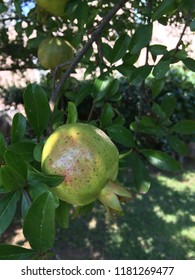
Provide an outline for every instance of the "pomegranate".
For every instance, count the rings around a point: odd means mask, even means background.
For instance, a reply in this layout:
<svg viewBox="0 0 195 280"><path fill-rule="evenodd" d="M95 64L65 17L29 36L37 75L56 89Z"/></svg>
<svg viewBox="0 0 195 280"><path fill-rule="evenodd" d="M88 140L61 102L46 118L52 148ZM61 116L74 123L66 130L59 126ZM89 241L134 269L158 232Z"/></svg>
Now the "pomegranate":
<svg viewBox="0 0 195 280"><path fill-rule="evenodd" d="M65 6L68 1L69 0L54 0L56 1L52 0L36 0L37 3L39 7L43 8L45 10L51 14L55 16L63 16L64 14L64 10Z"/></svg>
<svg viewBox="0 0 195 280"><path fill-rule="evenodd" d="M108 212L112 209L114 211L120 213L122 209L119 201L121 197L126 198L130 198L131 197L130 193L119 184L116 181L118 170L118 160L119 156L117 148L107 135L101 130L89 124L77 123L63 125L55 130L47 140L44 146L42 156L42 171L47 174L60 175L64 177L64 181L58 186L52 188L53 193L61 200L65 201L71 204L81 206L89 204L97 199L101 201L106 208Z"/></svg>
<svg viewBox="0 0 195 280"><path fill-rule="evenodd" d="M57 65L70 61L73 57L73 49L69 42L60 37L51 37L44 39L40 44L38 50L38 57L39 61L42 66L43 67L47 69L54 69ZM62 68L66 70L67 67Z"/></svg>

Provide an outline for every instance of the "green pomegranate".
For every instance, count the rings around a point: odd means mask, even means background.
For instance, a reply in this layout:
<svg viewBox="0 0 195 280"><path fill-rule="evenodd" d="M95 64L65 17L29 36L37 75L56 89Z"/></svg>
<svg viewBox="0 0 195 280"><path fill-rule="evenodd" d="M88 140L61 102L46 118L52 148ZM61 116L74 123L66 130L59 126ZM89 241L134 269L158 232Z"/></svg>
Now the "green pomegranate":
<svg viewBox="0 0 195 280"><path fill-rule="evenodd" d="M111 209L117 212L121 212L120 197L129 198L130 196L129 192L116 182L116 179L118 171L118 160L119 156L117 148L106 134L101 130L89 124L76 123L63 125L54 131L54 132L47 140L44 146L42 156L42 169L44 173L60 175L64 177L64 181L59 186L52 188L53 193L60 199L74 205L81 206L89 204L97 199L99 199L104 205L108 211Z"/></svg>
<svg viewBox="0 0 195 280"><path fill-rule="evenodd" d="M54 69L57 65L70 61L73 57L73 49L71 45L65 40L60 37L51 37L43 40L39 46L38 51L38 57L39 61L42 66L43 67L47 69ZM66 66L65 69L67 68Z"/></svg>
<svg viewBox="0 0 195 280"><path fill-rule="evenodd" d="M54 0L56 1L52 0L36 0L37 3L39 7L43 8L45 10L51 14L55 16L63 16L64 14L64 10L65 6L68 1L69 0Z"/></svg>

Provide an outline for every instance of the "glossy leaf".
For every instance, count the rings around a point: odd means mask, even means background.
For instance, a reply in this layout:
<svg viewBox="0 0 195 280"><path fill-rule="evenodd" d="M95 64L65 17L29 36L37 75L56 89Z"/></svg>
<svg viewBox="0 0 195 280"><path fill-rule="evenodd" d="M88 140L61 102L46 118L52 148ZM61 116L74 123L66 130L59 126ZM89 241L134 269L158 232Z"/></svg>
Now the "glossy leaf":
<svg viewBox="0 0 195 280"><path fill-rule="evenodd" d="M176 1L174 0L163 0L158 6L156 10L154 12L152 16L153 21L154 21L162 17L162 16L168 14L166 13L171 13L176 7Z"/></svg>
<svg viewBox="0 0 195 280"><path fill-rule="evenodd" d="M195 72L195 60L191 58L187 58L183 60L184 65L189 69L194 72Z"/></svg>
<svg viewBox="0 0 195 280"><path fill-rule="evenodd" d="M23 229L24 236L26 237L30 244L32 248L38 250L42 252L48 251L53 245L55 238L55 210L53 196L50 192L44 192L38 197L33 201L25 217Z"/></svg>
<svg viewBox="0 0 195 280"><path fill-rule="evenodd" d="M40 137L47 126L49 122L50 116L50 109L49 104L46 93L45 92L39 85L35 84L30 84L26 89L24 93L24 105L28 120L30 124L34 130L37 136Z"/></svg>
<svg viewBox="0 0 195 280"><path fill-rule="evenodd" d="M66 122L67 124L72 123L76 123L78 118L77 108L76 107L74 103L70 102L68 102L67 115L67 120Z"/></svg>
<svg viewBox="0 0 195 280"><path fill-rule="evenodd" d="M142 149L141 152L144 156L151 164L157 168L161 169L161 170L174 172L175 171L179 171L181 168L180 164L173 158L167 154L163 152L154 150L146 149Z"/></svg>
<svg viewBox="0 0 195 280"><path fill-rule="evenodd" d="M143 65L145 66L142 66L134 70L132 74L130 79L132 84L141 84L143 81L144 80L148 77L152 69L152 66L148 65Z"/></svg>
<svg viewBox="0 0 195 280"><path fill-rule="evenodd" d="M5 166L1 167L1 176L3 184L4 187L9 191L13 191L15 190L24 188L25 184L25 180L24 177L13 168L9 166Z"/></svg>
<svg viewBox="0 0 195 280"><path fill-rule="evenodd" d="M22 177L26 179L27 177L27 167L26 163L22 157L18 154L17 154L12 151L6 151L5 154L5 161L7 165L11 167L19 173Z"/></svg>
<svg viewBox="0 0 195 280"><path fill-rule="evenodd" d="M50 192L48 185L45 184L40 182L34 181L30 182L29 183L29 192L30 196L33 200L39 196L44 192Z"/></svg>
<svg viewBox="0 0 195 280"><path fill-rule="evenodd" d="M41 162L42 153L43 147L43 142L42 144L41 142L37 144L34 149L33 152L34 159L38 162Z"/></svg>
<svg viewBox="0 0 195 280"><path fill-rule="evenodd" d="M137 62L138 59L140 55L140 52L139 52L135 54L131 54L129 51L128 54L127 52L123 58L123 60L124 64L129 66L132 65Z"/></svg>
<svg viewBox="0 0 195 280"><path fill-rule="evenodd" d="M153 45L151 45L149 46L149 50L151 54L156 56L164 54L167 52L167 47L163 45L157 44Z"/></svg>
<svg viewBox="0 0 195 280"><path fill-rule="evenodd" d="M152 34L153 26L152 24L148 24L146 25L140 24L134 34L131 40L131 42L129 47L130 51L131 54L135 54L139 52L142 48L146 47L150 42Z"/></svg>
<svg viewBox="0 0 195 280"><path fill-rule="evenodd" d="M160 79L164 78L169 69L170 65L170 60L161 60L156 64L158 65L155 65L153 70L153 74L157 80Z"/></svg>
<svg viewBox="0 0 195 280"><path fill-rule="evenodd" d="M194 134L195 132L195 121L193 120L182 120L171 127L171 130L178 133L183 134Z"/></svg>
<svg viewBox="0 0 195 280"><path fill-rule="evenodd" d="M25 192L23 192L21 206L22 219L24 220L25 217L31 204L31 203L28 199Z"/></svg>
<svg viewBox="0 0 195 280"><path fill-rule="evenodd" d="M13 245L5 244L0 244L0 260L26 260L33 259L31 258L37 254L34 250L32 250L21 247Z"/></svg>
<svg viewBox="0 0 195 280"><path fill-rule="evenodd" d="M111 63L112 63L112 52L113 50L111 46L105 43L102 43L102 48L103 54L107 61Z"/></svg>
<svg viewBox="0 0 195 280"><path fill-rule="evenodd" d="M163 127L162 127L161 123L157 122L154 118L147 116L143 116L140 121L139 123L135 121L136 122L131 123L130 128L135 131L137 130L143 133L156 135L156 136L160 137L166 135L166 134Z"/></svg>
<svg viewBox="0 0 195 280"><path fill-rule="evenodd" d="M4 153L6 149L6 146L4 137L2 133L0 131L0 162L3 162L4 160Z"/></svg>
<svg viewBox="0 0 195 280"><path fill-rule="evenodd" d="M12 143L20 141L24 136L26 131L26 120L24 116L20 113L16 113L14 116L12 123L11 132Z"/></svg>
<svg viewBox="0 0 195 280"><path fill-rule="evenodd" d="M162 108L163 112L165 112L167 118L169 118L171 116L175 109L176 105L176 98L172 95L165 95L163 98L161 105L161 110Z"/></svg>
<svg viewBox="0 0 195 280"><path fill-rule="evenodd" d="M114 63L123 58L127 51L130 43L130 37L126 34L124 34L118 38L115 43L112 51L112 63Z"/></svg>
<svg viewBox="0 0 195 280"><path fill-rule="evenodd" d="M96 102L101 100L106 94L109 88L111 80L110 79L110 78L104 75L100 76L99 78L95 79L94 86L94 98Z"/></svg>
<svg viewBox="0 0 195 280"><path fill-rule="evenodd" d="M132 153L131 156L131 165L133 173L133 178L136 189L141 193L147 193L151 185L150 178L148 171L145 165L136 153Z"/></svg>
<svg viewBox="0 0 195 280"><path fill-rule="evenodd" d="M157 79L153 80L152 85L152 94L153 98L157 97L159 95L163 88L165 84L165 83L164 79L160 79L156 80Z"/></svg>
<svg viewBox="0 0 195 280"><path fill-rule="evenodd" d="M110 83L108 90L107 95L109 99L114 96L114 95L118 93L120 85L120 83L118 79L113 79Z"/></svg>
<svg viewBox="0 0 195 280"><path fill-rule="evenodd" d="M35 143L28 141L30 142L24 141L26 142L22 142L14 143L12 144L7 147L7 150L12 151L18 154L23 157L24 160L28 162L32 162L34 160L33 153L35 147Z"/></svg>
<svg viewBox="0 0 195 280"><path fill-rule="evenodd" d="M111 125L112 124L112 120L114 116L114 112L111 104L110 103L106 103L103 108L102 111L100 118L102 128L103 127L107 127Z"/></svg>
<svg viewBox="0 0 195 280"><path fill-rule="evenodd" d="M59 206L56 210L56 219L60 227L64 228L68 228L69 224L70 208L72 206L64 201L60 201L60 205Z"/></svg>
<svg viewBox="0 0 195 280"><path fill-rule="evenodd" d="M58 185L63 182L64 178L63 176L53 175L48 175L40 172L34 168L32 166L28 165L28 182L31 183L33 182L39 184L39 183L43 183L49 186L50 187L54 187Z"/></svg>
<svg viewBox="0 0 195 280"><path fill-rule="evenodd" d="M8 8L2 3L0 3L0 14L6 12Z"/></svg>
<svg viewBox="0 0 195 280"><path fill-rule="evenodd" d="M133 136L131 132L131 131L124 127L119 125L115 125L111 126L107 129L108 133L108 134L113 141L123 145L127 147L133 147L134 145L134 141Z"/></svg>
<svg viewBox="0 0 195 280"><path fill-rule="evenodd" d="M156 103L154 102L152 106L152 111L155 115L156 113L156 115L160 120L164 120L166 116L165 112L164 112L160 106Z"/></svg>
<svg viewBox="0 0 195 280"><path fill-rule="evenodd" d="M179 154L184 156L185 155L187 154L188 150L188 148L184 141L180 140L179 138L172 135L171 135L167 137L168 142L170 146L171 146L173 150Z"/></svg>
<svg viewBox="0 0 195 280"><path fill-rule="evenodd" d="M195 32L195 20L193 20L190 25L190 30L193 32Z"/></svg>
<svg viewBox="0 0 195 280"><path fill-rule="evenodd" d="M17 203L19 198L19 194L17 192L13 192L6 195L0 199L0 235L8 228L12 221L14 217L16 210Z"/></svg>

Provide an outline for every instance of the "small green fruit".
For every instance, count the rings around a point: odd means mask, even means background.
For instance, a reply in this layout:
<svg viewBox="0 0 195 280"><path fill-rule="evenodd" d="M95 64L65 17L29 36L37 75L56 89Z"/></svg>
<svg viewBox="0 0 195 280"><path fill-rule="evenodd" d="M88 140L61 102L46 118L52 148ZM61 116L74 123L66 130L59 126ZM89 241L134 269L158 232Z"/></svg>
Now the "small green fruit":
<svg viewBox="0 0 195 280"><path fill-rule="evenodd" d="M60 17L64 15L64 10L65 6L68 1L69 0L54 0L56 1L52 0L36 0L37 3L39 7L43 8L45 10L51 14L55 16L60 16Z"/></svg>
<svg viewBox="0 0 195 280"><path fill-rule="evenodd" d="M73 59L73 49L71 45L65 40L59 37L50 37L52 38L47 38L43 40L39 46L38 51L38 58L41 65L43 67L46 69L54 69L57 65L65 63ZM67 67L62 68L66 70Z"/></svg>

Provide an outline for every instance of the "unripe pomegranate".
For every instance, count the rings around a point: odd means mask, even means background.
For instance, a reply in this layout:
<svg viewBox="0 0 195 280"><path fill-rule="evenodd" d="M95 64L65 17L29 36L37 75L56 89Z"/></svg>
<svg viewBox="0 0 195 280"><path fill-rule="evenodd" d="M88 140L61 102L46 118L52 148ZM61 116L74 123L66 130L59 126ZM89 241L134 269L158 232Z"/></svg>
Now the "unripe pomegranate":
<svg viewBox="0 0 195 280"><path fill-rule="evenodd" d="M64 10L65 6L68 1L69 0L54 0L56 1L52 0L36 0L37 3L39 7L43 8L45 10L51 14L55 16L63 16L64 14Z"/></svg>
<svg viewBox="0 0 195 280"><path fill-rule="evenodd" d="M80 206L88 204L98 199L104 204L108 211L110 208L118 212L122 211L118 197L130 197L129 192L115 182L118 171L118 151L116 147L106 134L101 130L89 124L75 123L63 125L54 131L54 132L47 140L44 146L42 157L42 170L47 174L54 174L64 176L64 181L59 186L52 188L53 193L61 200L65 201L71 204Z"/></svg>
<svg viewBox="0 0 195 280"><path fill-rule="evenodd" d="M72 47L67 41L60 37L50 37L43 40L42 41L39 46L38 51L38 57L39 61L42 66L43 67L47 69L54 69L57 65L62 64L71 60L72 60L73 56L73 49ZM68 67L64 67L65 70Z"/></svg>

